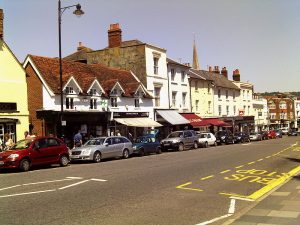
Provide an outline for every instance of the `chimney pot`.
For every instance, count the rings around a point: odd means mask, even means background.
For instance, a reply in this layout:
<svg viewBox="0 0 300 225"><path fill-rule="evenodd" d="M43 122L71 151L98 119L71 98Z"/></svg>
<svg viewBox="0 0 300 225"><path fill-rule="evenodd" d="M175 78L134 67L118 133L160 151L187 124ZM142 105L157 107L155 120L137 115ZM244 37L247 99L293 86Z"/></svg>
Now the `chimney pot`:
<svg viewBox="0 0 300 225"><path fill-rule="evenodd" d="M233 71L233 80L236 81L240 81L240 73L239 69L237 69Z"/></svg>
<svg viewBox="0 0 300 225"><path fill-rule="evenodd" d="M0 39L3 39L4 33L3 28L3 24L4 16L3 9L0 9Z"/></svg>
<svg viewBox="0 0 300 225"><path fill-rule="evenodd" d="M222 76L223 74L228 80L228 72L226 68L227 67L223 67L221 71Z"/></svg>
<svg viewBox="0 0 300 225"><path fill-rule="evenodd" d="M108 31L108 42L109 48L118 47L122 46L121 45L122 39L122 30L120 28L119 23L115 23L117 24L110 24L110 29Z"/></svg>

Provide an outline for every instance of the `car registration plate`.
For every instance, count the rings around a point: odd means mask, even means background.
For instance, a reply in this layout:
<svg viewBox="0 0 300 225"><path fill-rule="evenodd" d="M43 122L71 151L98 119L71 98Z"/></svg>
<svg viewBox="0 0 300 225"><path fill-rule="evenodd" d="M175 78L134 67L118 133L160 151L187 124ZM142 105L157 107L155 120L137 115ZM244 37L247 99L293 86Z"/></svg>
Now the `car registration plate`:
<svg viewBox="0 0 300 225"><path fill-rule="evenodd" d="M76 155L74 156L73 156L70 158L77 159L81 157L77 155Z"/></svg>
<svg viewBox="0 0 300 225"><path fill-rule="evenodd" d="M0 161L0 166L5 164L4 163L3 161Z"/></svg>

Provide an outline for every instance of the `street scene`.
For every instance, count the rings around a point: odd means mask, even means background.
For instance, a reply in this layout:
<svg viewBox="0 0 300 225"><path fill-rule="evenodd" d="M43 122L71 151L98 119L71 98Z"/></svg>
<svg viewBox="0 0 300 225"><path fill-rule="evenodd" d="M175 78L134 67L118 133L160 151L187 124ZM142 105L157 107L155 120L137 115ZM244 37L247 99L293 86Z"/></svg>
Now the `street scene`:
<svg viewBox="0 0 300 225"><path fill-rule="evenodd" d="M122 2L115 0L101 3L97 1L33 1L4 0L0 4L0 225L74 225L78 224L129 225L204 225L209 224L230 225L295 225L300 223L300 182L300 115L299 64L296 59L300 49L298 39L299 29L297 8L300 4L294 0L285 5L281 0L251 1L217 1L175 0L172 4L156 0L152 2L131 0Z"/></svg>

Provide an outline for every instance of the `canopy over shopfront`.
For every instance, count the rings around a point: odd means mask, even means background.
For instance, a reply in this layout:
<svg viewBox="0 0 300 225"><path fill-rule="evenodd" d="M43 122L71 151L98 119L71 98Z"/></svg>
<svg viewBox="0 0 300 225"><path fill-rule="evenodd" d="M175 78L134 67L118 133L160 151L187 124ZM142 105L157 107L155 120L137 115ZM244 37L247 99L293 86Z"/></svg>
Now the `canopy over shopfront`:
<svg viewBox="0 0 300 225"><path fill-rule="evenodd" d="M199 124L199 126L209 126L214 125L212 126L228 127L232 127L231 125L219 119L215 118L208 118L206 119L202 119L202 120Z"/></svg>
<svg viewBox="0 0 300 225"><path fill-rule="evenodd" d="M140 127L159 127L163 126L159 123L149 118L146 118L141 117L137 118L115 118L114 120L119 123L123 124L127 126Z"/></svg>
<svg viewBox="0 0 300 225"><path fill-rule="evenodd" d="M203 125L203 121L202 123L203 119L202 118L193 113L181 113L180 115L182 116L188 120L189 120L190 124L195 128L203 126L209 126L207 125Z"/></svg>
<svg viewBox="0 0 300 225"><path fill-rule="evenodd" d="M173 110L157 110L156 112L165 120L172 125L179 125L186 124L190 124L190 121L185 118L182 116L177 112ZM159 121L159 118L156 119Z"/></svg>

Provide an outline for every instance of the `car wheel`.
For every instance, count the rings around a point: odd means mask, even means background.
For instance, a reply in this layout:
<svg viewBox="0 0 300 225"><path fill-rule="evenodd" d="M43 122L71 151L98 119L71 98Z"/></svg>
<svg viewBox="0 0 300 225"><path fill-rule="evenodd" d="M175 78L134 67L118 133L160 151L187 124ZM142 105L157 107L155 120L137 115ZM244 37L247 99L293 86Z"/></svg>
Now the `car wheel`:
<svg viewBox="0 0 300 225"><path fill-rule="evenodd" d="M178 150L179 151L183 151L184 150L184 146L183 143L179 143Z"/></svg>
<svg viewBox="0 0 300 225"><path fill-rule="evenodd" d="M122 155L124 159L130 158L129 157L129 153L128 149L126 149L123 151L123 155Z"/></svg>
<svg viewBox="0 0 300 225"><path fill-rule="evenodd" d="M64 167L68 165L69 163L69 159L66 155L62 155L60 158L60 166Z"/></svg>
<svg viewBox="0 0 300 225"><path fill-rule="evenodd" d="M101 153L97 151L96 151L93 156L93 162L95 163L99 163L101 160Z"/></svg>
<svg viewBox="0 0 300 225"><path fill-rule="evenodd" d="M216 147L218 145L216 141L215 140L214 145Z"/></svg>
<svg viewBox="0 0 300 225"><path fill-rule="evenodd" d="M232 143L233 145L235 142L233 138Z"/></svg>
<svg viewBox="0 0 300 225"><path fill-rule="evenodd" d="M204 148L207 148L208 146L208 142L205 142L204 144Z"/></svg>
<svg viewBox="0 0 300 225"><path fill-rule="evenodd" d="M156 150L156 154L161 154L162 152L161 147L157 147Z"/></svg>
<svg viewBox="0 0 300 225"><path fill-rule="evenodd" d="M196 149L198 148L198 144L196 140L193 145L193 148Z"/></svg>
<svg viewBox="0 0 300 225"><path fill-rule="evenodd" d="M20 170L24 172L28 171L30 168L30 163L28 159L22 159L19 166Z"/></svg>
<svg viewBox="0 0 300 225"><path fill-rule="evenodd" d="M141 156L141 157L145 155L144 149L142 147L139 151L139 156Z"/></svg>

